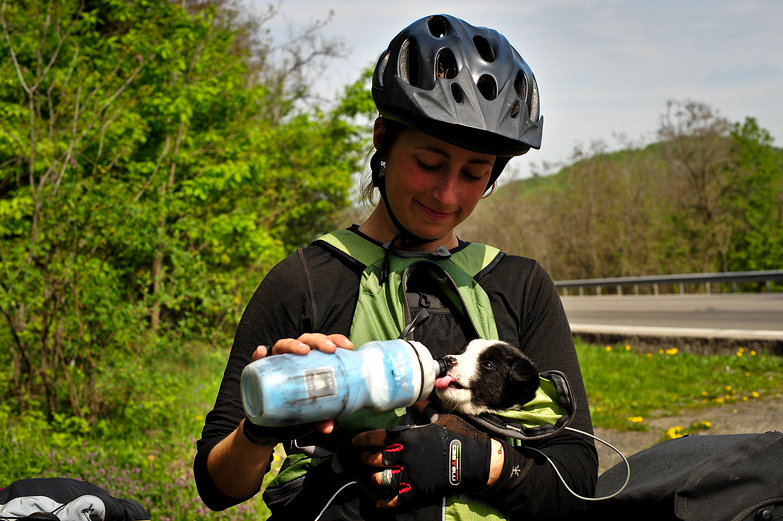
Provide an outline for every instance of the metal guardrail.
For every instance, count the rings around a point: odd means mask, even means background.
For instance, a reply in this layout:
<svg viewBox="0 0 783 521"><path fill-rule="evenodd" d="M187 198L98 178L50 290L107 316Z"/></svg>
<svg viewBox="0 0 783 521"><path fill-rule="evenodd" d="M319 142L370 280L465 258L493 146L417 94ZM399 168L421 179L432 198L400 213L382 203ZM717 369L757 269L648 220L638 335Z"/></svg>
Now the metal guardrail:
<svg viewBox="0 0 783 521"><path fill-rule="evenodd" d="M652 286L654 294L659 294L659 285L677 285L680 294L685 293L685 284L704 284L706 293L710 293L710 283L731 283L732 291L736 291L736 284L743 282L765 282L767 292L771 291L771 281L783 281L783 270L777 270L711 273L663 275L585 279L555 281L555 286L567 296L569 289L578 288L579 295L584 295L584 288L595 288L597 295L601 295L603 287L614 287L617 295L622 295L624 287L633 287L636 295L640 286Z"/></svg>

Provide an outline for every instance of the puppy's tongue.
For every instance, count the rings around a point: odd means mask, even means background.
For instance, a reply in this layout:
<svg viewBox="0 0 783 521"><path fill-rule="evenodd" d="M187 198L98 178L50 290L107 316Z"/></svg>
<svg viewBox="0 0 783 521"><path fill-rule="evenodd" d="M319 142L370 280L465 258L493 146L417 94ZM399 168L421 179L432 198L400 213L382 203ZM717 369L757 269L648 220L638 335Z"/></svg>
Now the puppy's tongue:
<svg viewBox="0 0 783 521"><path fill-rule="evenodd" d="M449 375L445 375L445 376L437 378L434 383L434 387L437 389L444 389L448 387L451 382L456 381L453 377Z"/></svg>

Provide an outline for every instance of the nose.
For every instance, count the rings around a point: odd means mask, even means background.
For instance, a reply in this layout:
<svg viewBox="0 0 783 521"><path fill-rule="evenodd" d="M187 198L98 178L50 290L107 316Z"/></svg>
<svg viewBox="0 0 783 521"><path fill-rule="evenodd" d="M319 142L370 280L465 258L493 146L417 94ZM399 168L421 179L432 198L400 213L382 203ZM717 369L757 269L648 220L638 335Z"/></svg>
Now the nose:
<svg viewBox="0 0 783 521"><path fill-rule="evenodd" d="M440 176L433 192L434 197L444 206L449 206L454 205L457 201L457 185L459 178L459 173L452 172L444 172L442 176Z"/></svg>

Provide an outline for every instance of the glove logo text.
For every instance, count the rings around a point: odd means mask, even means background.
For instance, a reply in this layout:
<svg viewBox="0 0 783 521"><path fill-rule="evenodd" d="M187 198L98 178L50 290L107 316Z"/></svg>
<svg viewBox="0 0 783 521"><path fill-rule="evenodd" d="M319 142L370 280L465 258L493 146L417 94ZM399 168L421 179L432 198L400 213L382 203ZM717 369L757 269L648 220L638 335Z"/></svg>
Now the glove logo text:
<svg viewBox="0 0 783 521"><path fill-rule="evenodd" d="M450 442L449 449L449 481L451 485L459 485L461 478L461 442L455 439Z"/></svg>

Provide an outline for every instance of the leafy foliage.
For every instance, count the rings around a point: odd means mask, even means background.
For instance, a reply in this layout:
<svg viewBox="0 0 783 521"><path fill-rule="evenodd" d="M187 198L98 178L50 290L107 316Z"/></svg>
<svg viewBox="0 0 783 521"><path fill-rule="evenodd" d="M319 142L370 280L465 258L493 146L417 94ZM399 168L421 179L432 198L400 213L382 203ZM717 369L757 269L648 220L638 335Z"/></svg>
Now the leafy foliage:
<svg viewBox="0 0 783 521"><path fill-rule="evenodd" d="M739 174L730 187L727 207L733 216L736 224L734 228L727 257L728 270L759 270L780 268L780 260L783 256L783 180L780 151L772 146L773 140L768 131L759 127L755 118L747 118L742 124L736 123L731 134L733 164Z"/></svg>
<svg viewBox="0 0 783 521"><path fill-rule="evenodd" d="M198 497L191 467L195 442L203 425L203 415L214 399L225 362L223 353L205 344L190 344L155 357L145 357L136 363L110 368L114 374L134 381L133 393L126 386L121 408L111 417L94 421L63 413L56 413L48 420L43 411L29 411L21 416L13 412L9 403L0 404L0 422L6 435L0 447L0 483L7 485L18 479L37 477L66 477L88 481L104 488L114 496L138 500L154 519L253 520L264 519L270 515L260 496L223 512L209 512ZM188 359L189 371L180 371L183 357Z"/></svg>
<svg viewBox="0 0 783 521"><path fill-rule="evenodd" d="M1 355L13 370L3 392L15 397L18 407L91 418L122 408L121 401L131 383L116 370L180 341L232 331L243 304L267 269L286 254L334 225L333 221L347 205L352 173L359 170L367 138L349 114L323 111L307 102L306 58L274 65L271 42L254 40L249 34L264 34L251 22L241 22L237 11L222 2L36 0L22 3L0 3L0 281L1 345L11 347ZM326 44L310 55L325 58L334 48ZM348 90L343 105L359 104L348 98L360 95ZM297 45L286 47L297 57Z"/></svg>

